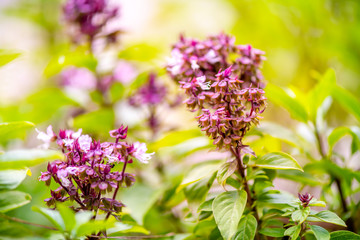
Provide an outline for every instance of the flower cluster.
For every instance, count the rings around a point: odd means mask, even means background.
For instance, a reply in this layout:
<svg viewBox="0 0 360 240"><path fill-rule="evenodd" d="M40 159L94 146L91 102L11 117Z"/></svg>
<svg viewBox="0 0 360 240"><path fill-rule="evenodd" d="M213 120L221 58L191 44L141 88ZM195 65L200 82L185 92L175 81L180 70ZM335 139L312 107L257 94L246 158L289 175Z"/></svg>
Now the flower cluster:
<svg viewBox="0 0 360 240"><path fill-rule="evenodd" d="M262 51L255 49L248 45L234 45L234 38L228 36L224 34L211 37L202 42L186 39L181 37L180 42L175 45L167 68L174 80L178 82L188 97L184 102L191 111L201 110L203 112L197 117L199 125L206 134L214 140L214 144L220 149L225 148L229 148L244 149L246 146L242 144L242 140L245 134L249 129L251 125L256 125L261 117L260 114L264 111L266 103L265 93L261 88L261 73L259 69L262 60L264 59ZM232 62L230 62L230 56L236 54L239 56ZM252 87L254 85L259 87Z"/></svg>
<svg viewBox="0 0 360 240"><path fill-rule="evenodd" d="M148 79L148 81L140 88L138 90L129 100L129 103L134 106L138 107L144 105L156 105L162 102L165 98L167 91L166 87L158 82L157 80L156 82L156 74L152 73L150 73Z"/></svg>
<svg viewBox="0 0 360 240"><path fill-rule="evenodd" d="M261 85L262 75L259 69L263 60L265 59L263 51L253 48L249 45L235 45L235 38L222 33L218 35L209 37L203 41L187 38L180 36L180 41L174 45L171 54L171 58L168 59L167 70L174 79L173 80L191 83L195 79L199 77L205 76L210 83L215 80L215 76L220 69L225 69L232 66L233 74L240 80L244 82L244 86L250 86L250 84L257 86Z"/></svg>
<svg viewBox="0 0 360 240"><path fill-rule="evenodd" d="M113 19L118 16L119 9L116 7L109 7L107 0L67 0L63 8L65 19L70 25L76 29L76 31L73 35L77 37L73 40L79 41L78 36L86 36L91 39L96 35L100 33L104 37L110 42L116 42L116 39L119 32L118 30L106 33L104 33L103 29L109 20Z"/></svg>
<svg viewBox="0 0 360 240"><path fill-rule="evenodd" d="M110 136L114 138L116 143L95 141L88 135L82 135L80 130L76 132L69 130L60 130L57 136L54 132L51 126L49 126L46 133L38 131L38 139L42 140L45 144L47 148L51 142L55 142L60 148L66 157L64 161L57 160L49 163L46 172L42 172L39 179L49 185L52 180L56 182L59 186L56 190L51 190L51 197L44 201L50 206L54 206L56 202L63 202L68 200L75 201L79 204L79 207L74 209L95 210L100 209L109 213L116 213L120 212L123 205L120 201L116 200L116 193L120 187L130 187L135 181L134 175L126 172L126 166L133 162L134 157L143 163L148 163L154 153L146 153L147 149L145 144L137 142L130 144L124 141L119 141L127 138L127 128L122 126L118 129L110 131ZM123 164L122 172L114 170L117 164ZM112 198L105 197L102 195L115 191Z"/></svg>
<svg viewBox="0 0 360 240"><path fill-rule="evenodd" d="M133 94L129 99L129 104L132 106L137 108L142 107L146 107L149 113L147 119L147 124L154 134L158 132L160 125L160 121L158 118L156 111L159 105L159 104L163 103L165 99L167 94L167 90L166 86L160 83L155 73L150 73L148 77L148 81Z"/></svg>
<svg viewBox="0 0 360 240"><path fill-rule="evenodd" d="M313 195L312 197L309 193L302 194L298 193L299 200L301 201L303 207L307 207L312 199L313 199Z"/></svg>

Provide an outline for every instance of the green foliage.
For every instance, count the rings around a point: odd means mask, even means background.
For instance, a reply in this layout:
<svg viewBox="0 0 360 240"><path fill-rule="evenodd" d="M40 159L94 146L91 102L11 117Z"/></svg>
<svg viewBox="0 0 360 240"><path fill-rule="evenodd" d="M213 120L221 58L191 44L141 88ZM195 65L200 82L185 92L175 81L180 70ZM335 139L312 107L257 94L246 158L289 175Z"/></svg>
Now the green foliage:
<svg viewBox="0 0 360 240"><path fill-rule="evenodd" d="M70 209L67 206L61 205L58 206L59 211L44 208L34 207L32 209L37 212L41 214L49 220L56 228L59 231L68 239L75 239L96 233L107 228L110 228L114 226L114 220L92 220L93 216L93 212L82 211L75 213Z"/></svg>
<svg viewBox="0 0 360 240"><path fill-rule="evenodd" d="M310 225L310 228L313 232L317 240L328 240L330 239L330 235L328 231L325 229L319 226L315 225Z"/></svg>
<svg viewBox="0 0 360 240"><path fill-rule="evenodd" d="M254 239L257 229L257 225L258 225L257 221L255 217L251 215L245 215L240 221L237 233L232 237L232 240L250 240Z"/></svg>
<svg viewBox="0 0 360 240"><path fill-rule="evenodd" d="M114 129L114 120L115 116L113 111L112 109L108 109L104 108L106 109L100 109L96 111L91 112L80 115L74 118L74 120L73 124L76 129L82 128L84 132L92 133L93 135L101 133L102 136L107 136L109 131L113 129Z"/></svg>
<svg viewBox="0 0 360 240"><path fill-rule="evenodd" d="M317 213L313 215L312 213L310 216L310 217L314 217L316 219L310 219L315 222L318 221L330 223L341 226L346 227L346 226L345 222L334 213L330 211L326 210Z"/></svg>
<svg viewBox="0 0 360 240"><path fill-rule="evenodd" d="M293 98L282 89L272 84L268 84L266 87L265 91L267 96L270 100L272 102L276 104L285 108L291 115L294 118L305 123L307 123L308 119L308 114L305 108L302 103L297 100L297 99Z"/></svg>
<svg viewBox="0 0 360 240"><path fill-rule="evenodd" d="M30 195L19 191L15 191L11 190L12 191L0 191L0 212L3 213L14 209L22 206L30 202L31 198L31 196Z"/></svg>
<svg viewBox="0 0 360 240"><path fill-rule="evenodd" d="M34 166L46 161L49 161L57 159L63 159L63 155L60 152L52 150L47 150L31 149L27 150L23 149L25 150L18 150L8 151L0 155L0 159L1 167L2 170L11 169L22 169L26 167L29 167Z"/></svg>
<svg viewBox="0 0 360 240"><path fill-rule="evenodd" d="M247 193L242 190L238 191L231 191L222 193L215 198L212 205L212 208L215 220L220 231L222 236L227 240L231 238L236 232L240 220L247 202Z"/></svg>
<svg viewBox="0 0 360 240"><path fill-rule="evenodd" d="M15 188L25 179L26 175L30 173L30 170L28 169L25 169L21 170L4 170L0 171L0 190L7 189L13 189Z"/></svg>
<svg viewBox="0 0 360 240"><path fill-rule="evenodd" d="M354 96L347 90L339 86L333 89L332 94L332 95L342 106L345 109L350 113L354 115L359 122L360 120L360 103L359 99Z"/></svg>
<svg viewBox="0 0 360 240"><path fill-rule="evenodd" d="M259 158L255 161L255 166L267 169L293 169L301 171L303 171L301 167L294 158L289 155L285 153L279 152L273 152L275 153L270 153L263 156Z"/></svg>
<svg viewBox="0 0 360 240"><path fill-rule="evenodd" d="M342 239L351 240L356 240L360 239L360 235L354 233L349 231L339 230L341 231L336 231L331 233L330 235L330 239L333 240L344 240Z"/></svg>
<svg viewBox="0 0 360 240"><path fill-rule="evenodd" d="M0 49L0 67L1 67L7 64L17 58L22 54L18 53L17 53L9 51L2 49Z"/></svg>

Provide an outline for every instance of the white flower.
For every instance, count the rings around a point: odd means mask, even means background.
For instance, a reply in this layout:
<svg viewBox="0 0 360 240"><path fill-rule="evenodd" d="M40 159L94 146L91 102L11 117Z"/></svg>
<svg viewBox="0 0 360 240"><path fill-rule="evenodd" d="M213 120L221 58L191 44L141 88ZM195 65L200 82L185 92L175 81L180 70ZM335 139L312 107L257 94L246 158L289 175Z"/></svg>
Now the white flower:
<svg viewBox="0 0 360 240"><path fill-rule="evenodd" d="M201 76L196 78L196 82L195 83L200 86L203 90L209 90L210 88L210 82L205 82L206 78L205 74L204 76Z"/></svg>
<svg viewBox="0 0 360 240"><path fill-rule="evenodd" d="M66 170L68 174L73 175L77 175L79 172L79 168L77 167L68 167L64 170Z"/></svg>
<svg viewBox="0 0 360 240"><path fill-rule="evenodd" d="M184 61L181 52L177 49L173 49L171 53L171 58L167 58L168 66L169 66L168 69L171 73L172 75L176 75L179 74Z"/></svg>
<svg viewBox="0 0 360 240"><path fill-rule="evenodd" d="M35 129L38 133L37 139L38 139L44 142L44 144L40 146L42 147L45 148L48 148L50 144L50 142L57 136L54 133L51 125L49 125L46 133L42 132L37 129Z"/></svg>
<svg viewBox="0 0 360 240"><path fill-rule="evenodd" d="M135 151L132 155L136 158L141 162L147 164L151 158L151 156L155 154L154 152L152 153L146 153L147 149L146 145L145 143L135 142L134 145Z"/></svg>
<svg viewBox="0 0 360 240"><path fill-rule="evenodd" d="M68 174L68 171L65 169L61 169L57 171L57 175L58 177L61 181L64 187L66 187L70 186L70 180L66 178Z"/></svg>
<svg viewBox="0 0 360 240"><path fill-rule="evenodd" d="M65 139L62 140L65 146L67 147L71 147L73 145L74 139L67 139L69 138Z"/></svg>
<svg viewBox="0 0 360 240"><path fill-rule="evenodd" d="M72 138L75 139L79 138L81 136L82 130L83 129L78 129L78 131L77 132L73 132L71 135Z"/></svg>
<svg viewBox="0 0 360 240"><path fill-rule="evenodd" d="M85 152L90 150L90 147L92 142L92 138L88 135L83 135L78 138L78 142L81 150L83 150Z"/></svg>
<svg viewBox="0 0 360 240"><path fill-rule="evenodd" d="M212 64L213 64L220 61L220 57L216 55L215 51L211 49L211 50L208 51L205 56L204 56L207 61Z"/></svg>
<svg viewBox="0 0 360 240"><path fill-rule="evenodd" d="M197 63L197 59L196 58L192 58L190 59L191 67L194 71L195 70L200 68L200 67Z"/></svg>

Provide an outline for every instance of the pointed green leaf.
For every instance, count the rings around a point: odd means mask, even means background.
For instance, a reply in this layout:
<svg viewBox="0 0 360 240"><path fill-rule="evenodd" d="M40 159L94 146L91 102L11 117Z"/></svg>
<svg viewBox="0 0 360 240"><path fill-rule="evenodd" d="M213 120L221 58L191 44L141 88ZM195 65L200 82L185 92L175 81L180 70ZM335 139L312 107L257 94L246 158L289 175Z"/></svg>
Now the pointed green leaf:
<svg viewBox="0 0 360 240"><path fill-rule="evenodd" d="M356 128L350 129L352 128L344 127L338 127L333 130L328 137L329 148L331 152L333 148L336 143L343 137L348 134L352 136L355 147L358 148L360 144L360 139L356 131L357 131Z"/></svg>
<svg viewBox="0 0 360 240"><path fill-rule="evenodd" d="M329 240L330 238L330 233L325 229L319 226L315 225L310 225L310 228L313 232L317 240Z"/></svg>
<svg viewBox="0 0 360 240"><path fill-rule="evenodd" d="M52 150L29 149L27 150L15 150L6 152L0 155L0 170L13 169L22 169L28 167L34 166L43 162L49 161L57 159L63 159L64 155L60 152Z"/></svg>
<svg viewBox="0 0 360 240"><path fill-rule="evenodd" d="M31 198L32 197L28 194L23 192L17 191L0 191L0 212L3 213L14 209L22 206L30 202Z"/></svg>
<svg viewBox="0 0 360 240"><path fill-rule="evenodd" d="M236 233L238 225L247 202L247 193L243 190L238 191L231 191L222 193L215 198L212 205L214 217L218 227L221 233L225 240L229 239Z"/></svg>
<svg viewBox="0 0 360 240"><path fill-rule="evenodd" d="M6 137L7 134L13 134L14 132L24 130L29 128L34 127L34 124L30 122L26 121L18 121L16 122L12 122L0 123L0 136L1 138Z"/></svg>
<svg viewBox="0 0 360 240"><path fill-rule="evenodd" d="M226 182L226 181L237 169L237 167L238 165L236 160L232 160L234 161L227 162L222 165L218 171L217 176L216 175L218 183L223 187L225 186Z"/></svg>
<svg viewBox="0 0 360 240"><path fill-rule="evenodd" d="M282 152L274 152L265 155L257 159L255 163L255 166L268 169L293 169L301 171L303 171L301 167L294 158L287 154Z"/></svg>
<svg viewBox="0 0 360 240"><path fill-rule="evenodd" d="M7 189L13 189L17 187L25 178L27 174L28 170L29 169L24 169L22 170L6 170L0 171L0 190Z"/></svg>
<svg viewBox="0 0 360 240"><path fill-rule="evenodd" d="M333 89L332 93L333 97L341 104L343 108L347 110L348 112L352 114L360 121L360 100L347 90L339 86L337 86Z"/></svg>
<svg viewBox="0 0 360 240"><path fill-rule="evenodd" d="M293 240L297 239L300 233L301 229L301 225L297 225L293 226L285 230L284 235L285 236L289 236L291 240Z"/></svg>
<svg viewBox="0 0 360 240"><path fill-rule="evenodd" d="M291 115L294 118L300 121L307 123L308 119L308 115L306 110L302 104L296 99L289 96L283 89L272 84L267 84L265 91L267 96L271 102L273 102L278 105L285 108Z"/></svg>
<svg viewBox="0 0 360 240"><path fill-rule="evenodd" d="M317 114L319 108L322 104L325 99L326 98L331 95L333 87L337 86L336 85L336 80L335 71L332 69L328 69L324 75L322 77L319 82L308 94L308 102L311 116L314 122L316 119Z"/></svg>
<svg viewBox="0 0 360 240"><path fill-rule="evenodd" d="M32 210L35 212L37 212L41 214L45 217L60 231L65 231L65 226L64 221L59 212L55 210L45 209L47 208L41 208L34 206L33 205Z"/></svg>
<svg viewBox="0 0 360 240"><path fill-rule="evenodd" d="M298 222L299 224L303 223L306 219L310 212L310 208L304 208L306 209L301 209L297 210L292 213L291 217L294 222Z"/></svg>
<svg viewBox="0 0 360 240"><path fill-rule="evenodd" d="M114 226L114 221L113 221L109 219L108 220L100 221L102 220L91 221L83 224L78 227L76 231L76 236L78 237L87 236L85 235L95 234L107 228L110 228Z"/></svg>
<svg viewBox="0 0 360 240"><path fill-rule="evenodd" d="M76 223L75 216L75 214L72 209L66 206L61 204L57 204L57 206L56 206L64 222L65 226L65 230L70 231L73 229Z"/></svg>
<svg viewBox="0 0 360 240"><path fill-rule="evenodd" d="M322 222L332 223L333 224L342 226L346 227L346 225L344 221L334 213L330 211L327 210L319 212L317 214L313 215L310 216L318 219Z"/></svg>
<svg viewBox="0 0 360 240"><path fill-rule="evenodd" d="M207 194L213 183L215 178L215 174L211 175L213 176L209 176L196 182L189 185L185 188L184 189L184 193L188 203L189 207L194 210L198 209L199 205L205 200Z"/></svg>
<svg viewBox="0 0 360 240"><path fill-rule="evenodd" d="M336 231L331 233L330 235L330 239L333 240L360 240L360 235L354 233L349 231L341 230L340 231Z"/></svg>
<svg viewBox="0 0 360 240"><path fill-rule="evenodd" d="M252 215L248 215L243 218L240 221L237 233L232 237L232 240L253 240L255 236L258 224L256 218Z"/></svg>
<svg viewBox="0 0 360 240"><path fill-rule="evenodd" d="M175 192L179 192L184 188L190 184L198 181L206 177L211 175L219 169L220 163L219 161L212 161L203 163L200 164L195 166L185 177Z"/></svg>
<svg viewBox="0 0 360 240"><path fill-rule="evenodd" d="M285 232L285 229L281 228L264 228L260 230L259 233L266 236L275 237L283 237Z"/></svg>

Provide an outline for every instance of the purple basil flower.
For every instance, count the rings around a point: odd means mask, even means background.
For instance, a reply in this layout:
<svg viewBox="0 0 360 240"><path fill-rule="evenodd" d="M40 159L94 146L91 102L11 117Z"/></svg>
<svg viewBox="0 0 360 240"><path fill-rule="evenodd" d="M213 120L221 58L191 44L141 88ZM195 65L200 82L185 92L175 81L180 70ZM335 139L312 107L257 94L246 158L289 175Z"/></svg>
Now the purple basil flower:
<svg viewBox="0 0 360 240"><path fill-rule="evenodd" d="M143 163L147 163L153 154L146 153L147 149L144 143L129 144L124 141L119 143L119 139L124 140L127 135L127 127L122 126L118 129L110 131L111 136L116 138L116 143L94 141L89 135L81 135L81 130L74 132L70 130L60 130L58 135L54 134L50 125L47 134L39 132L40 139L47 143L55 141L65 155L65 161L57 160L49 163L46 172L42 172L39 180L45 182L48 186L52 179L61 187L51 192L51 197L45 200L48 206L53 206L58 202L63 202L69 200L78 202L78 207L73 208L76 210L96 210L99 208L108 213L118 213L124 205L114 198L110 201L102 195L120 187L128 187L132 185L135 180L133 175L125 172L127 164L132 163L132 158L136 158ZM121 172L114 170L114 164L124 164Z"/></svg>
<svg viewBox="0 0 360 240"><path fill-rule="evenodd" d="M148 78L148 82L143 85L130 99L129 101L131 105L136 106L149 105L153 106L158 104L164 101L167 91L166 87L165 86L160 84L156 79L156 75L153 73L151 73Z"/></svg>
<svg viewBox="0 0 360 240"><path fill-rule="evenodd" d="M299 200L301 201L303 207L307 207L309 204L313 197L314 196L312 196L308 193L302 194L298 193Z"/></svg>
<svg viewBox="0 0 360 240"><path fill-rule="evenodd" d="M100 33L108 21L114 18L118 15L118 8L109 8L107 0L67 0L63 8L64 16L66 21L71 25L77 27L80 33L89 37L92 38L97 34ZM108 35L112 35L114 33L108 33Z"/></svg>
<svg viewBox="0 0 360 240"><path fill-rule="evenodd" d="M86 68L82 68L70 67L66 69L61 73L62 85L68 87L87 90L93 90L96 88L97 82L96 78L91 71Z"/></svg>
<svg viewBox="0 0 360 240"><path fill-rule="evenodd" d="M113 130L112 130L109 132L111 137L118 139L125 139L127 136L128 127L123 127L125 126L121 125L120 128Z"/></svg>

